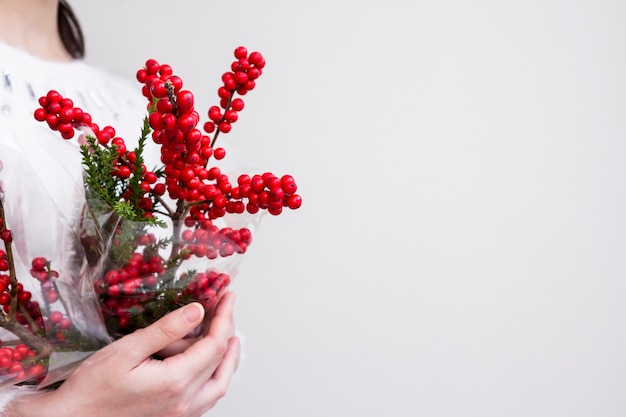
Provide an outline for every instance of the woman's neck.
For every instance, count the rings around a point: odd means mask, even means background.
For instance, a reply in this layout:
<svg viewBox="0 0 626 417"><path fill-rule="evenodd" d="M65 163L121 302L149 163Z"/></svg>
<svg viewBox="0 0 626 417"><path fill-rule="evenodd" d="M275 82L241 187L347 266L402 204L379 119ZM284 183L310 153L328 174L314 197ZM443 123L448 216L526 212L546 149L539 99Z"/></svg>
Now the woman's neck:
<svg viewBox="0 0 626 417"><path fill-rule="evenodd" d="M21 49L30 54L49 61L72 61L71 57L63 45L58 31L57 24L58 0L0 0L0 39L10 46Z"/></svg>

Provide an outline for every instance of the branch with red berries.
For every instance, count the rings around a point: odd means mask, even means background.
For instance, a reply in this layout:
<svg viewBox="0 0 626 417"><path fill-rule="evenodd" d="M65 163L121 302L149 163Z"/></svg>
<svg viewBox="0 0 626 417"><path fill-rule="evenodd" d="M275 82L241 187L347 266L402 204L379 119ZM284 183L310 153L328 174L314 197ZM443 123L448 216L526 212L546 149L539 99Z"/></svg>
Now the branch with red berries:
<svg viewBox="0 0 626 417"><path fill-rule="evenodd" d="M35 119L44 123L67 139L73 138L76 128L86 132L86 143L81 148L86 175L87 217L92 221L104 219L94 233L82 237L90 259L96 263L104 257L106 269L94 285L101 303L103 315L110 333L116 338L149 324L173 309L193 301L199 301L208 309L212 309L230 282L232 266L227 260L246 253L254 232L247 226L231 226L227 220L233 216L251 216L264 211L277 216L286 209L296 210L303 204L292 175L277 176L272 173L240 174L234 182L218 165L227 155L223 147L217 147L218 136L229 133L244 108L243 96L253 90L265 66L265 60L259 52L248 53L246 47L237 47L229 70L222 75L222 84L217 91L219 102L207 110L208 121L203 123L195 107L193 93L183 88L183 80L168 66L150 58L137 74L148 109L137 148L131 150L111 126L99 127L91 116L54 90L38 100L41 107L34 112ZM150 169L146 166L144 152L149 145L159 146L161 164Z"/></svg>

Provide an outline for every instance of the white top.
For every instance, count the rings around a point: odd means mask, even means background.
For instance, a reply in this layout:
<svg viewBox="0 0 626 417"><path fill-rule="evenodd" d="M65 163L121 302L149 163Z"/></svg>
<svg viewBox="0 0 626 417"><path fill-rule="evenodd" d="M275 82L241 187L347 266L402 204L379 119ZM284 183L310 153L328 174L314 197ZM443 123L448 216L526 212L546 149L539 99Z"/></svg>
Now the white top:
<svg viewBox="0 0 626 417"><path fill-rule="evenodd" d="M76 60L72 62L54 62L46 61L0 42L0 117L2 117L2 132L7 131L6 124L13 125L25 123L36 124L32 116L37 104L36 100L51 89L56 89L64 96L72 99L75 105L92 114L94 122L101 126L110 125L116 128L118 135L128 141L138 136L141 126L141 121L146 109L146 100L141 94L141 85L136 81L125 79L99 68L91 66L82 60ZM138 60L137 65L138 69L143 65L144 61Z"/></svg>
<svg viewBox="0 0 626 417"><path fill-rule="evenodd" d="M32 115L39 106L38 98L54 88L67 98L71 98L76 106L91 114L93 121L101 127L111 124L116 130L117 135L124 138L129 148L136 146L146 112L147 101L141 94L141 85L136 81L123 79L117 75L89 65L81 60L65 63L46 61L0 42L0 159L2 166L0 177L7 223L14 236L13 249L17 259L18 278L35 296L40 284L28 273L31 258L41 255L52 261L52 267L60 272L67 292L81 291L73 285L77 279L72 249L76 243L80 215L84 202L84 191L82 181L82 169L77 137L69 141L62 139L59 133L49 129L46 123L37 122ZM11 399L16 390L2 389L0 393L0 416L5 403ZM85 317L76 324L88 328L89 317ZM0 339L6 340L6 331L0 333ZM138 60L137 69L144 63Z"/></svg>

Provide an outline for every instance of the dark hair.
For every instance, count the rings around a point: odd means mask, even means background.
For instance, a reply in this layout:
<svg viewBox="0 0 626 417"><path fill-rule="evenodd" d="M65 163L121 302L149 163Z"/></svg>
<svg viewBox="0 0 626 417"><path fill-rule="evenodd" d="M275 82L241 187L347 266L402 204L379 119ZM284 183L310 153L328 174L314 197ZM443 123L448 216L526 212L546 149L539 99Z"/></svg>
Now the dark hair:
<svg viewBox="0 0 626 417"><path fill-rule="evenodd" d="M60 36L65 48L74 59L80 59L85 57L85 45L83 33L77 18L72 9L66 0L59 0L57 19L57 23Z"/></svg>

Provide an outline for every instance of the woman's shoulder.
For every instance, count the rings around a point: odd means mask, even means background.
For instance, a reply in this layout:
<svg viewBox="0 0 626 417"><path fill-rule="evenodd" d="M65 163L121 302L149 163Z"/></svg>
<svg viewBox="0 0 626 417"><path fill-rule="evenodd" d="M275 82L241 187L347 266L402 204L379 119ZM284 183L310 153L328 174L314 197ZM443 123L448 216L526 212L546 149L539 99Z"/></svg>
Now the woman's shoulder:
<svg viewBox="0 0 626 417"><path fill-rule="evenodd" d="M93 65L83 60L76 60L68 62L57 62L47 61L0 42L0 116L5 122L22 124L26 122L35 122L32 118L33 111L38 107L37 99L51 90L57 90L65 97L72 99L76 106L91 114L94 122L101 126L109 125L114 127L120 136L131 141L140 134L143 118L146 114L147 102L141 93L141 85L130 77L126 77L111 70Z"/></svg>

